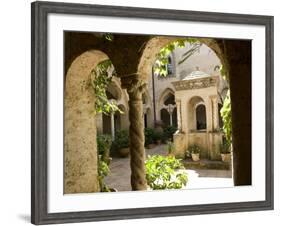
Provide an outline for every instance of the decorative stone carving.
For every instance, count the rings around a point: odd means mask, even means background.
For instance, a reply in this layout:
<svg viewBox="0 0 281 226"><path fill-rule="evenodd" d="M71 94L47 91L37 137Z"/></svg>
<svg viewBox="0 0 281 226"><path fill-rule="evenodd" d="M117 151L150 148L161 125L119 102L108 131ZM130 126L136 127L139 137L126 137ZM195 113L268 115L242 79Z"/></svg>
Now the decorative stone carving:
<svg viewBox="0 0 281 226"><path fill-rule="evenodd" d="M195 79L185 80L177 81L172 83L177 91L182 90L186 90L197 89L209 87L218 85L217 84L217 77L208 77L206 78Z"/></svg>

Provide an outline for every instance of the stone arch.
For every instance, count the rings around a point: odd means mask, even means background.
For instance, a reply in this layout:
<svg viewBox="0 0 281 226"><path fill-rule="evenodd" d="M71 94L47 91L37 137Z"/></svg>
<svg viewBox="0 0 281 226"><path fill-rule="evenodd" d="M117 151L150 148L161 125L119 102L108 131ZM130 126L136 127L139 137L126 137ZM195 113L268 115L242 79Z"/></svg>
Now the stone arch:
<svg viewBox="0 0 281 226"><path fill-rule="evenodd" d="M146 81L151 77L151 73L153 65L157 58L157 54L161 51L160 50L171 42L181 39L185 39L183 37L179 37L173 36L175 37L165 36L156 36L152 38L151 38L146 44L139 62L137 70L140 79ZM198 38L199 41L204 44L212 50L213 50L222 63L225 66L226 76L228 80L228 73L229 75L228 68L229 68L227 59L220 45L214 39L210 38Z"/></svg>
<svg viewBox="0 0 281 226"><path fill-rule="evenodd" d="M207 126L206 128L206 122L207 124L206 120L207 116L206 118L206 109L205 105L201 103L202 104L199 104L195 107L196 117L195 116L196 120L196 130L206 130Z"/></svg>
<svg viewBox="0 0 281 226"><path fill-rule="evenodd" d="M173 90L170 88L166 88L162 93L157 104L158 109L160 116L161 121L163 122L164 126L177 126L176 106L175 99L175 95L174 90ZM169 105L173 105L171 111L170 113L168 107Z"/></svg>
<svg viewBox="0 0 281 226"><path fill-rule="evenodd" d="M194 131L194 130L198 130L197 123L197 114L196 110L198 106L203 105L205 106L205 103L202 97L198 96L193 96L188 102L187 108L188 114L187 123L189 126L189 130ZM205 109L205 115L206 113L206 107Z"/></svg>
<svg viewBox="0 0 281 226"><path fill-rule="evenodd" d="M96 131L95 108L95 95L91 84L92 82L91 72L97 65L101 61L108 59L108 56L104 53L98 50L91 50L83 53L72 62L66 74L65 85L64 112L64 193L86 193L99 191L97 164Z"/></svg>
<svg viewBox="0 0 281 226"><path fill-rule="evenodd" d="M174 92L175 94L174 90L173 90L170 88L166 88L162 93L160 96L158 103L158 109L162 109L164 105L164 103L166 99L165 98L169 95L173 95L174 97Z"/></svg>

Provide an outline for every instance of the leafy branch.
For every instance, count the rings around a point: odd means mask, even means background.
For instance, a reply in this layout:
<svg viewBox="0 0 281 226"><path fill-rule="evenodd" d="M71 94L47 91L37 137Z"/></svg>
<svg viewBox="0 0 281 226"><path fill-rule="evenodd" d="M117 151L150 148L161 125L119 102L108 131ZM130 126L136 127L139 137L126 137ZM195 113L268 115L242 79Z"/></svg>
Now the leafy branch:
<svg viewBox="0 0 281 226"><path fill-rule="evenodd" d="M187 43L191 44L191 48L186 52L182 55L182 59L179 61L178 65L182 64L184 62L191 56L196 52L197 52L202 44L195 38L184 38L186 39L181 39L174 41L163 47L157 55L157 59L153 68L154 72L160 76L165 77L168 75L168 68L167 70L168 59L169 55L177 48L184 48L186 44Z"/></svg>
<svg viewBox="0 0 281 226"><path fill-rule="evenodd" d="M112 68L112 62L108 59L99 63L96 68L92 71L91 76L95 79L92 79L92 84L96 97L95 105L95 109L96 113L103 113L108 115L117 111L121 113L123 113L118 107L115 102L109 100L106 94L106 91L108 86L112 81L112 76L116 74L115 70L113 73L109 74L109 69Z"/></svg>
<svg viewBox="0 0 281 226"><path fill-rule="evenodd" d="M231 107L231 102L229 89L226 96L226 97L224 101L223 106L220 111L221 117L222 115L223 125L223 129L226 136L226 139L228 143L231 143L232 131L232 124Z"/></svg>

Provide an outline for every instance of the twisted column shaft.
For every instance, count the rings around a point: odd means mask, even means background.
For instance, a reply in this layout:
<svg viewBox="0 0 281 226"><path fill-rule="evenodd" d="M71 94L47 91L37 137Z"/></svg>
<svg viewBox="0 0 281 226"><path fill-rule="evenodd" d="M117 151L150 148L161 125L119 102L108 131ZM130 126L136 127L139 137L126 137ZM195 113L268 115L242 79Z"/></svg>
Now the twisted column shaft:
<svg viewBox="0 0 281 226"><path fill-rule="evenodd" d="M144 84L139 83L139 80L131 84L130 88L128 88L129 100L129 117L130 125L129 129L130 147L130 155L131 177L131 182L132 190L146 190L147 186L145 175L145 159L144 136L144 129L143 110L142 95L144 88Z"/></svg>

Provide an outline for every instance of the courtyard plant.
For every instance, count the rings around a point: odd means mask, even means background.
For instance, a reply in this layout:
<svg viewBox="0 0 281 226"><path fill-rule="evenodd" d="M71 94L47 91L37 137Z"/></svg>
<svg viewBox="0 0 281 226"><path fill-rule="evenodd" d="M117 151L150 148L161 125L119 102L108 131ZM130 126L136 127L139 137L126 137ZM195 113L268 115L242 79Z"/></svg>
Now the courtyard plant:
<svg viewBox="0 0 281 226"><path fill-rule="evenodd" d="M230 162L231 158L231 143L230 143L226 140L225 140L221 143L220 147L221 157L223 162Z"/></svg>
<svg viewBox="0 0 281 226"><path fill-rule="evenodd" d="M167 147L168 155L173 155L175 148L174 143L172 141L168 141L167 143Z"/></svg>
<svg viewBox="0 0 281 226"><path fill-rule="evenodd" d="M148 186L153 190L174 189L180 189L187 185L188 179L187 173L181 170L185 169L181 161L182 160L177 159L173 156L168 156L154 155L152 156L148 156L148 158L145 162L146 174L146 178Z"/></svg>
<svg viewBox="0 0 281 226"><path fill-rule="evenodd" d="M110 192L110 191L109 187L105 184L104 179L109 174L110 170L108 165L104 160L103 162L102 157L100 154L98 157L98 178L100 190L100 192Z"/></svg>
<svg viewBox="0 0 281 226"><path fill-rule="evenodd" d="M193 161L199 161L200 159L200 152L201 150L199 146L195 144L192 145L191 144L188 148L188 151L191 155Z"/></svg>
<svg viewBox="0 0 281 226"><path fill-rule="evenodd" d="M164 134L158 131L154 131L153 138L154 142L159 145L160 143L161 145L161 139L163 135Z"/></svg>
<svg viewBox="0 0 281 226"><path fill-rule="evenodd" d="M106 134L98 134L97 137L97 144L98 154L101 155L101 159L108 164L109 164L111 160L110 155L110 150L112 143L112 139L110 135Z"/></svg>
<svg viewBox="0 0 281 226"><path fill-rule="evenodd" d="M154 143L154 138L153 140L155 133L154 129L150 128L146 128L144 129L145 143L145 147L149 148L153 148L152 147Z"/></svg>
<svg viewBox="0 0 281 226"><path fill-rule="evenodd" d="M120 157L127 157L129 154L129 134L128 130L118 130L120 131L116 131L115 138L115 140L113 142L113 146L117 151Z"/></svg>
<svg viewBox="0 0 281 226"><path fill-rule="evenodd" d="M177 127L173 126L168 126L163 129L163 134L162 141L166 142L169 141L173 141L173 134L177 131Z"/></svg>

